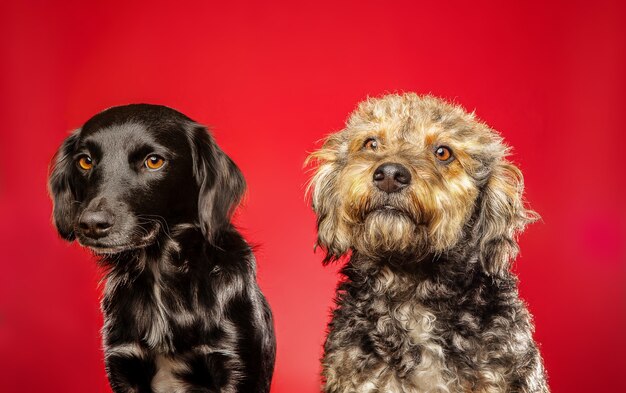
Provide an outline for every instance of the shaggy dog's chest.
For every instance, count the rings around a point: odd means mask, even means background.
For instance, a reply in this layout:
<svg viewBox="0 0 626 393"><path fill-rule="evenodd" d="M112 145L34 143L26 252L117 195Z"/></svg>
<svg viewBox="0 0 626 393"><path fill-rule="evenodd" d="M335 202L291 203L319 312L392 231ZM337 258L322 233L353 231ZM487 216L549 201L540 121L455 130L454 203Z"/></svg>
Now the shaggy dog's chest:
<svg viewBox="0 0 626 393"><path fill-rule="evenodd" d="M385 308L392 312L387 315L381 315L373 323L373 334L368 336L374 348L379 348L378 353L380 361L374 365L373 379L368 380L371 386L383 391L401 391L409 386L420 392L430 392L445 391L446 381L445 374L446 370L444 353L440 336L436 332L435 325L436 319L433 313L424 306L410 302L398 303L380 300L381 310Z"/></svg>
<svg viewBox="0 0 626 393"><path fill-rule="evenodd" d="M463 287L458 283L413 276L386 268L376 269L374 273L344 268L349 279L339 286L339 294L325 347L324 363L325 391L335 393L371 393L380 392L395 393L416 392L425 393L496 392L509 391L511 386L530 386L529 392L546 390L541 361L531 336L532 328L528 312L518 297L512 279L490 284L479 276L459 275L459 279L470 278Z"/></svg>
<svg viewBox="0 0 626 393"><path fill-rule="evenodd" d="M331 327L331 331L325 347L326 353L324 360L327 386L350 387L347 391L365 393L382 391L389 392L415 391L424 392L446 392L449 378L441 335L437 328L435 313L415 298L415 288L397 280L393 274L383 271L381 275L366 286L368 290L348 290L340 297ZM340 387L337 392L344 392Z"/></svg>

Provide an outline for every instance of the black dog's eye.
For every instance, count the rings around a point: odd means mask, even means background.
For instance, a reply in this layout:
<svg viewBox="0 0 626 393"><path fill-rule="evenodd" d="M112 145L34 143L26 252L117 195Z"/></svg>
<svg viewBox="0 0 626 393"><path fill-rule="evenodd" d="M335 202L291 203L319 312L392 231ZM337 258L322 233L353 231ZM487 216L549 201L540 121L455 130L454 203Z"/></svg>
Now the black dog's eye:
<svg viewBox="0 0 626 393"><path fill-rule="evenodd" d="M364 142L363 147L363 148L373 150L377 150L378 148L378 142L376 138L369 138Z"/></svg>
<svg viewBox="0 0 626 393"><path fill-rule="evenodd" d="M78 159L77 163L80 168L86 171L90 170L93 166L93 162L92 158L88 155L83 155L78 158Z"/></svg>
<svg viewBox="0 0 626 393"><path fill-rule="evenodd" d="M144 163L145 167L153 171L160 169L164 165L165 161L163 158L157 155L152 155L148 156Z"/></svg>
<svg viewBox="0 0 626 393"><path fill-rule="evenodd" d="M451 149L445 146L441 146L436 149L435 154L438 160L444 162L448 162L452 160L453 159L453 155Z"/></svg>

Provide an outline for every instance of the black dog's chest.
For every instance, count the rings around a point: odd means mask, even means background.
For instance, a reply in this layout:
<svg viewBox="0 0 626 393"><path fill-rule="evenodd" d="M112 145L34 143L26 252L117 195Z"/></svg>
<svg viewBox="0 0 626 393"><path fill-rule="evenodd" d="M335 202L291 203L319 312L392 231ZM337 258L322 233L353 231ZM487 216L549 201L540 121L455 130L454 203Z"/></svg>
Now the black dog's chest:
<svg viewBox="0 0 626 393"><path fill-rule="evenodd" d="M172 340L172 330L169 315L172 315L172 309L166 305L171 303L167 297L172 294L168 290L162 283L159 274L153 272L152 285L146 285L144 304L151 317L149 320L138 320L142 327L140 333L149 347L163 349L172 349L173 345Z"/></svg>
<svg viewBox="0 0 626 393"><path fill-rule="evenodd" d="M126 283L126 279L119 277L110 277L103 303L103 309L109 320L109 338L113 341L124 341L141 342L149 348L165 352L172 351L177 344L174 339L175 332L186 331L186 336L195 336L193 332L197 318L196 314L187 299L186 293L181 293L180 288L173 288L166 284L168 278L158 271L147 269L130 283ZM184 286L189 291L193 290L190 285Z"/></svg>

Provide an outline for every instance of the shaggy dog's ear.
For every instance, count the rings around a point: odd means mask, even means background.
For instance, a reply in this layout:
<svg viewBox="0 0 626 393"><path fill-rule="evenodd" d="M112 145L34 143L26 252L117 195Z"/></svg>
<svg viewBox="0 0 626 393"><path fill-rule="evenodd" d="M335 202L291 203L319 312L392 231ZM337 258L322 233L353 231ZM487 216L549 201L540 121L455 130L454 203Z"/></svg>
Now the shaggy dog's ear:
<svg viewBox="0 0 626 393"><path fill-rule="evenodd" d="M316 245L322 248L326 253L323 263L327 264L340 258L349 251L351 244L350 232L346 227L340 209L342 203L337 189L338 173L336 163L338 159L337 152L341 143L340 133L329 135L320 149L309 155L305 162L305 166L312 164L316 166L315 172L308 185L306 194L311 196L313 209L317 216L318 235Z"/></svg>
<svg viewBox="0 0 626 393"><path fill-rule="evenodd" d="M230 220L235 209L243 197L246 187L243 175L236 165L217 145L212 137L203 126L195 124L191 130L192 148L192 155L194 166L194 176L199 186L198 217L203 234L214 245L220 233L231 225Z"/></svg>
<svg viewBox="0 0 626 393"><path fill-rule="evenodd" d="M496 164L484 189L480 203L480 213L476 227L479 239L481 264L486 272L491 275L499 275L504 273L508 270L510 260L516 257L519 249L516 239L517 234L523 230L527 224L537 220L540 216L533 211L525 208L523 198L523 177L519 169L504 159L500 159Z"/></svg>
<svg viewBox="0 0 626 393"><path fill-rule="evenodd" d="M52 161L49 176L48 184L49 192L53 201L53 220L58 232L63 239L70 241L74 240L75 236L73 225L76 213L76 199L72 176L74 162L73 161L73 155L80 130L76 130L66 139L56 153Z"/></svg>

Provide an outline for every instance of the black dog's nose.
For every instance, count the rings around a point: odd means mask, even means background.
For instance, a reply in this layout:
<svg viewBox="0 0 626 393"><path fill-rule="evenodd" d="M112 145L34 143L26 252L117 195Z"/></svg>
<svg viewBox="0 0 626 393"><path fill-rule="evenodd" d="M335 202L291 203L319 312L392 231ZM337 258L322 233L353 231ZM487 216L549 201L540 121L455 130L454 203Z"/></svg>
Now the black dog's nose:
<svg viewBox="0 0 626 393"><path fill-rule="evenodd" d="M407 168L400 164L396 163L384 163L375 170L373 178L374 182L379 189L387 193L391 193L399 191L411 183L411 175Z"/></svg>
<svg viewBox="0 0 626 393"><path fill-rule="evenodd" d="M112 215L105 211L86 211L81 216L79 222L79 227L84 235L90 238L97 239L106 236L108 232L114 223L114 219Z"/></svg>

